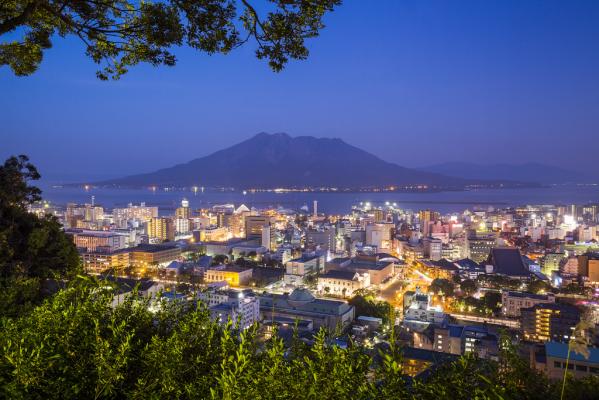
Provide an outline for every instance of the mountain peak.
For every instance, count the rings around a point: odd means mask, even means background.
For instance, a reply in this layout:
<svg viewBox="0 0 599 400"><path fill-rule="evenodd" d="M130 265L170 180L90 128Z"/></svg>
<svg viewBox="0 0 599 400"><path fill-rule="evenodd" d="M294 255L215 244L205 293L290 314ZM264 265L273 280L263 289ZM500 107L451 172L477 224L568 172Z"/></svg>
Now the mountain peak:
<svg viewBox="0 0 599 400"><path fill-rule="evenodd" d="M450 178L443 175L409 169L385 161L338 138L318 138L311 136L292 137L286 133L270 133L262 132L242 142L204 157L193 160L187 163L149 173L101 183L101 185L138 186L160 185L167 186L203 186L244 188L315 187L362 188L374 187L419 185L463 187L465 181L458 178Z"/></svg>
<svg viewBox="0 0 599 400"><path fill-rule="evenodd" d="M271 133L265 132L260 132L253 136L251 139L257 139L274 138L272 139L280 138L291 139L291 136L284 132Z"/></svg>

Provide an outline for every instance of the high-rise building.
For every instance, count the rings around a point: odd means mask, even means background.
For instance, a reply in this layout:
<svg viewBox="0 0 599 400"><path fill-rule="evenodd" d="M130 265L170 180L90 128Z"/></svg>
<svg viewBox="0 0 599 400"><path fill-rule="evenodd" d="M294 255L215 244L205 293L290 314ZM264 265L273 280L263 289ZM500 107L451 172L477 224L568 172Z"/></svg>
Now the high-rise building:
<svg viewBox="0 0 599 400"><path fill-rule="evenodd" d="M385 214L383 210L381 209L375 209L374 212L374 217L375 223L380 223L385 221Z"/></svg>
<svg viewBox="0 0 599 400"><path fill-rule="evenodd" d="M375 224L371 224L367 225L365 230L366 234L366 245L372 246L376 247L379 251L390 251L392 247L392 231L395 225L384 223L379 223Z"/></svg>
<svg viewBox="0 0 599 400"><path fill-rule="evenodd" d="M139 206L129 203L126 208L113 208L113 217L118 226L120 221L134 220L138 220L144 222L148 222L150 219L158 217L158 207L147 206L143 201Z"/></svg>
<svg viewBox="0 0 599 400"><path fill-rule="evenodd" d="M577 307L567 304L549 303L537 304L529 308L523 308L520 310L521 316L521 327L524 338L527 340L543 342L548 341L559 341L557 342L569 341L575 326L580 322L580 312Z"/></svg>
<svg viewBox="0 0 599 400"><path fill-rule="evenodd" d="M442 257L442 251L443 247L442 240L436 238L428 237L423 239L423 250L424 256L434 261L439 261Z"/></svg>
<svg viewBox="0 0 599 400"><path fill-rule="evenodd" d="M180 233L182 234L189 233L191 230L191 220L186 218L175 218L174 222L175 228L176 233Z"/></svg>
<svg viewBox="0 0 599 400"><path fill-rule="evenodd" d="M189 206L189 202L188 200L184 198L181 202L181 207L177 208L175 214L176 218L186 219L190 219L192 217L192 213L190 208Z"/></svg>
<svg viewBox="0 0 599 400"><path fill-rule="evenodd" d="M426 209L428 210L420 210L419 213L420 230L426 237L430 233L429 230L430 223L437 221L440 217L440 213L433 211Z"/></svg>
<svg viewBox="0 0 599 400"><path fill-rule="evenodd" d="M157 239L161 241L173 241L175 237L175 230L172 218L160 217L154 217L148 222L147 227L147 233L150 239Z"/></svg>
<svg viewBox="0 0 599 400"><path fill-rule="evenodd" d="M246 238L251 239L262 239L262 228L266 225L271 225L271 216L256 215L258 216L245 216L245 232Z"/></svg>
<svg viewBox="0 0 599 400"><path fill-rule="evenodd" d="M276 248L276 239L274 227L269 224L262 226L261 241L261 245L270 251L274 251Z"/></svg>
<svg viewBox="0 0 599 400"><path fill-rule="evenodd" d="M467 237L467 245L469 258L473 260L478 263L485 262L488 258L492 248L496 246L496 236L492 234L481 236L475 234L471 232Z"/></svg>
<svg viewBox="0 0 599 400"><path fill-rule="evenodd" d="M599 282L599 253L594 253L588 252L579 256L578 257L578 268L579 274L587 279L589 283L594 283Z"/></svg>
<svg viewBox="0 0 599 400"><path fill-rule="evenodd" d="M541 262L541 272L547 276L547 277L551 277L552 272L559 270L560 263L565 257L566 259L565 253L561 252L555 253L547 253L542 257Z"/></svg>

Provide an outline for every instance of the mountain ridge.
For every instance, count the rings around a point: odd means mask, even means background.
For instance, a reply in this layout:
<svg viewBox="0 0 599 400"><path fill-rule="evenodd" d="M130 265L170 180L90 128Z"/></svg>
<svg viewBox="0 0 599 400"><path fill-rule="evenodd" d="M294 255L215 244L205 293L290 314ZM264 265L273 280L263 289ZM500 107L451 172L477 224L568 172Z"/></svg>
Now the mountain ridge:
<svg viewBox="0 0 599 400"><path fill-rule="evenodd" d="M463 188L470 184L481 184L478 180L466 179L407 168L383 160L338 138L317 138L310 136L302 136L292 137L285 133L270 134L261 132L241 142L203 157L145 174L138 174L95 183L100 186L181 186L231 187L239 189L308 188L313 187L368 188L391 186L407 187L413 185L448 188Z"/></svg>

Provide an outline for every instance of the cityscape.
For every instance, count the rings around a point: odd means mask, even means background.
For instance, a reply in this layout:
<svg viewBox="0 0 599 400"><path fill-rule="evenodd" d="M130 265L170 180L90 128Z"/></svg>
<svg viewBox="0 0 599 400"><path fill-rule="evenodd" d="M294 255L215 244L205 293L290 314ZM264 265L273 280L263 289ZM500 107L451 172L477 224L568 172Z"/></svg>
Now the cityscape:
<svg viewBox="0 0 599 400"><path fill-rule="evenodd" d="M599 33L599 0L374 0L0 0L0 399L93 400L599 400Z"/></svg>
<svg viewBox="0 0 599 400"><path fill-rule="evenodd" d="M280 335L292 335L295 328L309 342L321 327L340 333L335 339L339 346L358 344L371 348L387 341L390 328L394 326L405 350L403 361L410 376L417 376L436 365L431 360L440 355L457 356L473 352L481 357L498 361L502 333L519 342L521 353L530 353L531 366L553 378L562 377L569 341L583 322L587 324L583 333L592 357L572 363L577 378L599 373L598 333L599 315L599 203L560 205L530 205L501 209L477 209L444 215L431 209L413 211L397 208L397 204L361 202L342 215L329 215L319 212L317 200L296 210L282 208L260 209L240 204L223 204L204 209L192 209L184 197L172 215L165 215L158 207L140 203L107 210L92 197L89 204L68 203L64 208L45 202L30 205L30 212L40 215L52 214L59 220L77 248L86 273L111 279L125 291L132 291L139 282L144 289L142 295L183 302L204 301L212 317L222 324L233 322L241 329L259 326L260 335L269 335L275 325Z"/></svg>

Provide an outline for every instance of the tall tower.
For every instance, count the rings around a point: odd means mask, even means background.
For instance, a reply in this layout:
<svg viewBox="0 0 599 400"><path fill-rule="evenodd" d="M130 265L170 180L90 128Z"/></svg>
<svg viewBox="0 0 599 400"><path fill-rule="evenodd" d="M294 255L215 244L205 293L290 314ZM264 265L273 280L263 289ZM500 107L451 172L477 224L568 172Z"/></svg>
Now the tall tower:
<svg viewBox="0 0 599 400"><path fill-rule="evenodd" d="M315 219L318 215L318 202L319 201L315 200L313 202L313 216Z"/></svg>
<svg viewBox="0 0 599 400"><path fill-rule="evenodd" d="M177 208L176 211L176 218L182 218L187 219L191 218L191 210L189 207L189 202L188 200L184 198L181 202L181 207Z"/></svg>

